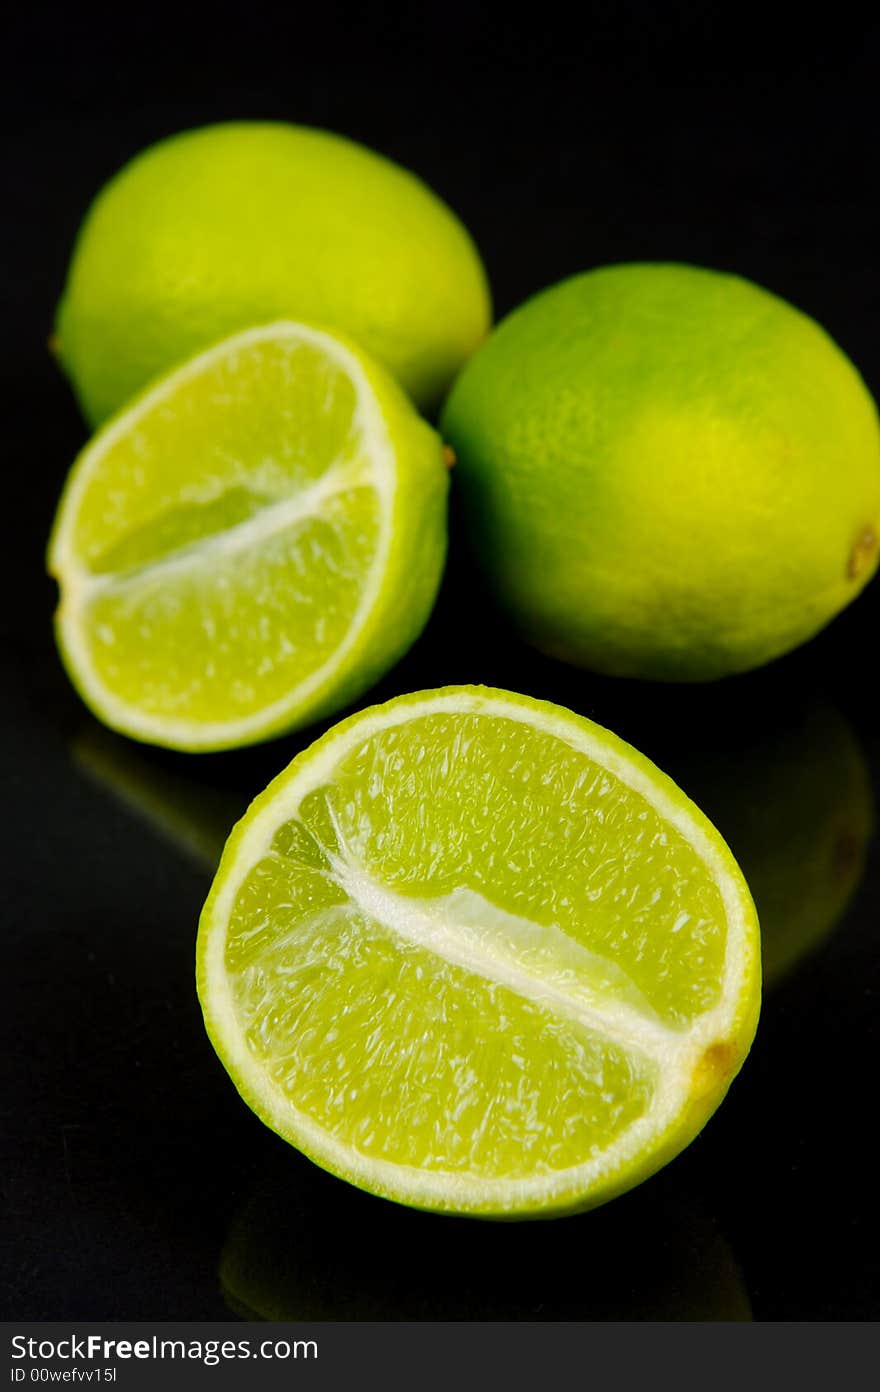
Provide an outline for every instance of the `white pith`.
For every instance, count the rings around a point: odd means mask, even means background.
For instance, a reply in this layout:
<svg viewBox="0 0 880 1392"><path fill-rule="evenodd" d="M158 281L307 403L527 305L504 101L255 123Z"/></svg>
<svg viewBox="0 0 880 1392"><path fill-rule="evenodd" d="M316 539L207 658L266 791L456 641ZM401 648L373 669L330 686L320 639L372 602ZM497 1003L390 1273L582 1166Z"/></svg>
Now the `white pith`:
<svg viewBox="0 0 880 1392"><path fill-rule="evenodd" d="M149 392L105 430L80 457L67 490L49 556L50 568L63 587L56 621L86 697L110 724L142 738L175 742L191 749L243 740L283 722L326 685L354 647L380 594L392 538L392 519L396 481L395 453L386 423L374 391L357 356L338 340L306 325L282 322L248 330L197 356ZM362 485L373 487L379 502L379 530L375 552L358 606L343 640L328 659L282 697L238 721L196 722L152 715L123 700L105 686L92 667L83 630L89 602L99 593L124 586L146 574L173 575L254 544L319 511L333 498ZM315 483L230 528L211 535L132 571L115 574L90 572L73 551L73 531L78 509L92 470L116 439L173 394L180 383L199 374L212 363L256 342L287 337L309 343L337 362L355 386L356 404L352 428L361 437L362 457L330 467Z"/></svg>
<svg viewBox="0 0 880 1392"><path fill-rule="evenodd" d="M357 910L390 929L401 940L426 948L449 963L508 988L523 997L585 1025L615 1043L632 1048L663 1064L674 1058L689 1043L680 1032L667 1027L652 1013L642 1012L620 1002L596 1001L582 989L564 988L537 971L528 971L487 946L484 935L475 933L443 912L450 907L449 898L425 902L391 891L348 859L330 857L335 879L342 887ZM541 929L542 934L555 932L564 937L560 929Z"/></svg>
<svg viewBox="0 0 880 1392"><path fill-rule="evenodd" d="M254 515L235 525L207 536L144 564L117 572L90 572L83 568L70 572L67 578L68 598L71 602L86 602L102 591L121 588L141 580L145 575L163 577L189 571L218 558L227 558L269 539L307 517L318 515L329 501L357 487L374 484L360 460L332 466L311 485L296 493L264 507Z"/></svg>
<svg viewBox="0 0 880 1392"><path fill-rule="evenodd" d="M267 1120L319 1161L367 1187L411 1203L470 1211L537 1207L584 1193L625 1169L628 1158L641 1156L684 1115L694 1094L695 1073L707 1048L730 1037L740 1016L744 989L755 972L754 943L749 937L750 906L743 886L702 826L643 770L576 720L498 696L444 692L371 713L327 741L280 786L242 829L200 932L200 993L216 1046L244 1095ZM718 1002L681 1031L623 1003L588 1001L520 969L444 920L435 900L426 907L376 883L346 857L331 867L354 904L404 939L585 1025L612 1041L647 1056L657 1066L657 1086L648 1110L593 1159L573 1168L516 1180L423 1170L367 1156L344 1143L297 1108L267 1074L245 1040L225 969L226 929L240 884L253 865L269 852L278 824L295 816L301 802L312 790L332 780L332 769L347 752L383 729L439 711L496 715L522 722L552 734L587 755L644 798L683 835L705 864L720 892L726 916L726 954Z"/></svg>

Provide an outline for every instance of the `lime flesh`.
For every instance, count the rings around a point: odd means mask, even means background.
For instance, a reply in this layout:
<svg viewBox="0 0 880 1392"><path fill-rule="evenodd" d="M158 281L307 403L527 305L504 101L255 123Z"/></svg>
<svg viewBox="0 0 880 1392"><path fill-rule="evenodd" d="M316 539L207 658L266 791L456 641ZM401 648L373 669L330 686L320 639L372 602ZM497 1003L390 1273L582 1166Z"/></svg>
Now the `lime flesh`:
<svg viewBox="0 0 880 1392"><path fill-rule="evenodd" d="M447 477L439 438L418 416L391 378L351 344L304 325L278 324L252 330L223 342L161 381L99 433L75 463L61 502L50 547L49 565L62 586L56 633L71 676L88 704L105 723L140 739L183 749L211 749L250 743L333 711L365 689L413 641L430 611L444 562Z"/></svg>
<svg viewBox="0 0 880 1392"><path fill-rule="evenodd" d="M397 699L345 721L297 758L253 804L230 838L201 919L198 952L199 993L211 1039L245 1100L275 1130L327 1168L362 1187L415 1206L496 1216L525 1216L590 1207L639 1182L687 1144L718 1104L751 1045L760 1001L760 956L757 923L746 885L719 835L669 779L616 736L556 706L481 688L451 688Z"/></svg>

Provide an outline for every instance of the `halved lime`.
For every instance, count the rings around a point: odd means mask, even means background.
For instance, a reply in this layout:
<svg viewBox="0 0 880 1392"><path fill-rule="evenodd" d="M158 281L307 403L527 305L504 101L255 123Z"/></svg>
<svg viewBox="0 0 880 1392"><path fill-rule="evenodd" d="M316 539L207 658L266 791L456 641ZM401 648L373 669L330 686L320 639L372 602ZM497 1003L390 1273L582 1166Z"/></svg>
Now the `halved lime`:
<svg viewBox="0 0 880 1392"><path fill-rule="evenodd" d="M431 610L445 555L447 474L439 437L422 421L389 375L350 342L302 324L279 323L251 330L226 340L161 380L96 435L72 468L50 542L49 567L62 586L56 633L66 665L83 698L106 724L140 740L190 750L216 749L251 743L341 708L389 667L417 635Z"/></svg>
<svg viewBox="0 0 880 1392"><path fill-rule="evenodd" d="M200 923L197 984L210 1037L244 1099L269 1126L320 1164L365 1189L414 1206L490 1216L540 1215L594 1206L641 1181L686 1146L714 1111L750 1047L760 1005L760 950L756 915L743 877L718 833L667 776L613 734L559 707L501 691L462 687L400 697L342 722L303 753L258 797L230 837Z"/></svg>

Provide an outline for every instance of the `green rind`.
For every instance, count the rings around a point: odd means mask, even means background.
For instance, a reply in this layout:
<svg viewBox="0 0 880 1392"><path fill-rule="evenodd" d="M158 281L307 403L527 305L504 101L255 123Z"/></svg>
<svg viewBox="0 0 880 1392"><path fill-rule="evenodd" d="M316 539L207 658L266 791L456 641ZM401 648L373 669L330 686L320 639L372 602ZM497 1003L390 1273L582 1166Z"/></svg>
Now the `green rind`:
<svg viewBox="0 0 880 1392"><path fill-rule="evenodd" d="M874 402L856 368L820 325L779 297L738 276L668 262L602 266L543 290L504 318L460 373L444 409L441 428L458 455L456 481L475 556L514 627L537 648L565 661L612 675L663 681L708 681L763 665L814 636L859 593L876 569L880 555L880 431Z"/></svg>
<svg viewBox="0 0 880 1392"><path fill-rule="evenodd" d="M47 550L47 568L62 584L62 599L55 616L56 642L67 674L82 700L105 725L137 741L190 752L214 752L251 745L296 730L340 710L355 700L399 660L420 634L430 615L442 577L447 547L446 504L450 480L439 435L420 417L391 375L342 334L331 335L357 358L384 418L394 452L395 484L390 524L391 542L380 590L369 616L340 667L329 672L324 682L304 699L267 721L265 725L243 734L233 730L226 738L217 735L157 738L145 733L135 720L128 722L92 699L80 674L76 655L67 642L62 620L63 578L56 570L56 541L78 468L93 440L73 463L60 499ZM148 385L101 427L98 436L116 426L152 392L188 368L186 363Z"/></svg>
<svg viewBox="0 0 880 1392"><path fill-rule="evenodd" d="M143 150L120 169L96 195L79 229L55 323L56 352L88 421L99 425L146 383L219 340L251 325L283 318L322 323L351 336L390 370L420 406L433 409L491 324L491 300L486 274L471 235L449 207L417 176L374 151L332 132L282 122L237 120L177 133Z"/></svg>
<svg viewBox="0 0 880 1392"><path fill-rule="evenodd" d="M217 1054L246 1104L267 1126L325 1170L376 1195L413 1208L502 1220L556 1217L592 1209L637 1186L672 1160L698 1135L722 1101L747 1056L757 1028L761 997L761 958L758 919L749 889L733 856L717 830L680 788L645 756L604 727L552 703L493 688L477 686L452 686L405 695L363 710L338 723L298 756L257 796L231 832L200 918L196 951L196 983L207 1032ZM624 1162L585 1193L568 1191L511 1206L476 1197L473 1202L425 1200L415 1193L378 1182L366 1170L345 1169L319 1147L305 1142L300 1134L261 1102L225 1056L221 1027L212 1014L206 957L209 938L226 926L216 919L216 904L235 868L239 849L252 821L274 802L321 750L372 717L416 705L428 698L497 698L512 706L552 717L585 731L650 778L654 785L707 836L737 892L746 944L741 973L741 985L726 1042L731 1047L722 1073L692 1098L667 1127L654 1136L652 1145L636 1164Z"/></svg>

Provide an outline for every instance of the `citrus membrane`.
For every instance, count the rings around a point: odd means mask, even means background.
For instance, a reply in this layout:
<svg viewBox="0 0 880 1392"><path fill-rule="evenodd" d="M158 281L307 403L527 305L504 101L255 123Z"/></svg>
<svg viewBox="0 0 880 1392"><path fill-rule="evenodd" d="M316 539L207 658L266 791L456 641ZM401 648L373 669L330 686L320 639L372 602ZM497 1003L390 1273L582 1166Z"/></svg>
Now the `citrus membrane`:
<svg viewBox="0 0 880 1392"><path fill-rule="evenodd" d="M251 743L337 709L362 691L404 651L428 618L445 556L447 474L439 438L420 418L389 375L354 346L331 334L301 324L279 323L250 330L218 344L159 382L97 434L76 462L64 491L50 544L49 566L62 587L56 629L66 667L85 700L106 724L142 740L193 751Z"/></svg>
<svg viewBox="0 0 880 1392"><path fill-rule="evenodd" d="M369 1191L418 1207L491 1216L539 1215L593 1206L638 1183L684 1147L714 1111L750 1047L760 1004L760 949L755 909L736 863L716 831L670 779L615 735L561 708L510 693L464 686L400 697L341 723L296 758L254 802L229 839L201 919L198 947L198 987L209 1036L244 1099L267 1124L319 1164Z"/></svg>

